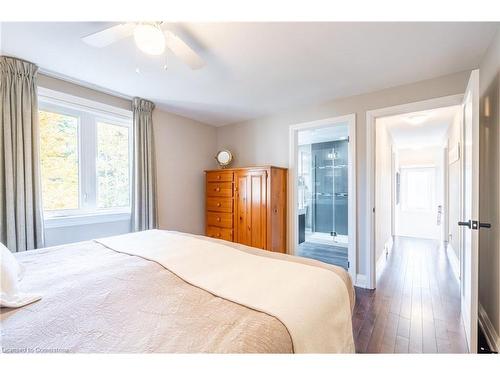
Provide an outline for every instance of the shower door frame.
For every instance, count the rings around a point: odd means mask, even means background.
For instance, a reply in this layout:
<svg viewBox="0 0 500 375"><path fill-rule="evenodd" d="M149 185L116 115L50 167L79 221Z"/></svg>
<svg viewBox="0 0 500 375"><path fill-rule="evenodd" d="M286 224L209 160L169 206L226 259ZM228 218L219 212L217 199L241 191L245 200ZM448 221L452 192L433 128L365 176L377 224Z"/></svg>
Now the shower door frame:
<svg viewBox="0 0 500 375"><path fill-rule="evenodd" d="M289 131L289 169L288 173L289 179L288 184L289 188L288 203L289 210L288 227L288 245L289 253L295 255L298 245L298 210L297 177L298 131L307 130L332 127L337 124L348 123L348 135L349 139L348 146L348 247L349 274L354 282L356 280L357 258L356 253L357 245L356 230L357 222L356 199L357 195L356 184L356 114L348 114L348 115L333 117L315 121L296 124L290 126Z"/></svg>

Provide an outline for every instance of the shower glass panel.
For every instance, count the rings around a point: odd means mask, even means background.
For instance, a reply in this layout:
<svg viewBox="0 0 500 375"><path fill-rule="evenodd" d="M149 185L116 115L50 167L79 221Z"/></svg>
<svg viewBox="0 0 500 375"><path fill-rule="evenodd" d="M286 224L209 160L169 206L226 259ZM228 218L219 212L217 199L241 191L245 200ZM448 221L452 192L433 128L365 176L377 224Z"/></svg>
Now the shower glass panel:
<svg viewBox="0 0 500 375"><path fill-rule="evenodd" d="M312 231L330 234L332 237L343 236L347 236L347 212L347 193L348 189L347 182L347 168L348 146L347 139L327 142L315 143L311 145L312 152L313 188L313 200L312 204L313 218L313 224Z"/></svg>

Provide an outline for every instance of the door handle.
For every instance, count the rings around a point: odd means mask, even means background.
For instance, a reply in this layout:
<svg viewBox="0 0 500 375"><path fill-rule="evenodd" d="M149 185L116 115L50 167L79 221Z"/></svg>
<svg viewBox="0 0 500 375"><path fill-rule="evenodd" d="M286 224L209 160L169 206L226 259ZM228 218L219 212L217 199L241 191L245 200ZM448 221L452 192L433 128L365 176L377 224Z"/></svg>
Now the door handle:
<svg viewBox="0 0 500 375"><path fill-rule="evenodd" d="M460 226L468 226L466 227L471 228L472 224L470 219L469 221L459 221L458 224Z"/></svg>
<svg viewBox="0 0 500 375"><path fill-rule="evenodd" d="M476 221L472 221L470 220L465 222L459 221L458 224L460 226L466 226L471 229L475 229L476 230L480 228L491 228L491 224L489 223L485 223Z"/></svg>

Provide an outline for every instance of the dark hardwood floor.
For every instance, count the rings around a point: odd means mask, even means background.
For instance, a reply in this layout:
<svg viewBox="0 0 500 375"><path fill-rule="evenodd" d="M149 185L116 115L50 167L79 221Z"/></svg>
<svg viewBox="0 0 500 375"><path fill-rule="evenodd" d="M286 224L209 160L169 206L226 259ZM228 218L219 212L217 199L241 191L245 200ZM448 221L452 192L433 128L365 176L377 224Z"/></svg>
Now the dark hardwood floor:
<svg viewBox="0 0 500 375"><path fill-rule="evenodd" d="M327 263L336 265L347 269L348 263L348 249L345 247L335 246L309 242L305 241L298 246L298 250L296 255L300 256L315 259Z"/></svg>
<svg viewBox="0 0 500 375"><path fill-rule="evenodd" d="M467 353L465 333L460 313L460 298L459 285L453 273L444 249L439 246L438 241L401 237L396 239L383 271L378 270L377 289L371 290L356 288L356 303L353 315L353 326L356 351L361 353Z"/></svg>

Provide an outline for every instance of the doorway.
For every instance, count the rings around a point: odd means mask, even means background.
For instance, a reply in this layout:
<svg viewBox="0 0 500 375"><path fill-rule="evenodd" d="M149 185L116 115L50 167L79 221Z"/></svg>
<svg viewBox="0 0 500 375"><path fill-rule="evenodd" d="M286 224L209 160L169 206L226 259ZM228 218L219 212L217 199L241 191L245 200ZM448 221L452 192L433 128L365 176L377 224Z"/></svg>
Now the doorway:
<svg viewBox="0 0 500 375"><path fill-rule="evenodd" d="M457 147L460 142L460 129L461 105L455 105L376 118L375 151L376 168L375 173L375 222L376 274L380 273L396 239L402 237L435 241L436 248L441 247L445 252L449 250L454 264L458 261L458 246L449 245L452 235L449 230L455 230L460 217L455 215L460 212L461 202L460 196L455 196L456 186L460 187L460 181L455 174L455 169L449 174L450 166L448 152L449 147ZM447 183L450 176L453 183ZM450 228L449 222L455 223Z"/></svg>
<svg viewBox="0 0 500 375"><path fill-rule="evenodd" d="M447 317L462 326L467 345L468 351L474 354L477 350L478 310L478 229L489 227L489 223L480 223L479 218L479 70L471 72L465 95L456 95L371 111L367 112L366 128L367 132L367 214L368 222L366 234L369 254L368 265L368 285L370 289L375 289L377 282L377 251L376 234L382 221L377 217L381 208L376 206L376 179L380 172L376 165L376 134L380 129L378 120L386 117L402 115L434 110L440 108L458 106L459 110L454 122L454 128L458 129L458 142L451 142L452 135L448 134L447 146L442 154L444 173L445 196L442 207L436 206L436 222L441 225L441 242L439 249L441 255L446 254L442 259L447 266L451 265L447 244L452 243L453 228L458 235L457 256L460 265L459 282L455 279L453 283L445 285L456 285L458 292L453 295L453 305L458 304L460 317ZM454 206L460 220L451 219L450 214L453 203L448 201L451 196L458 197L459 207ZM451 164L456 164L455 169L459 172L458 184L450 180ZM414 286L416 281L418 286L427 285L429 278L412 280ZM416 328L424 324L424 317L417 312ZM391 232L394 239L394 212L391 213ZM421 287L417 293L423 302L423 292ZM393 195L398 187L394 183L391 187ZM385 252L387 259L392 257Z"/></svg>
<svg viewBox="0 0 500 375"><path fill-rule="evenodd" d="M462 204L460 198L448 199L450 185L446 183L449 173L448 149L460 143L460 137L462 105L447 106L378 117L375 121L375 233L376 281L375 300L381 292L385 297L390 295L392 314L387 317L394 320L391 324L407 328L398 330L393 341L398 343L396 351L421 353L442 352L463 352L467 350L465 329L461 317L459 280L454 274L450 259L460 248L448 249L449 233L448 227L458 227L459 216L452 219L453 225L448 225L450 212L459 212ZM441 333L440 329L445 323L449 332ZM460 181L453 181L452 186L456 183L460 186Z"/></svg>
<svg viewBox="0 0 500 375"><path fill-rule="evenodd" d="M384 123L379 120L384 118L388 119L395 116L461 105L464 96L462 94L454 95L401 105L368 111L366 117L367 178L366 197L367 205L366 210L367 223L365 236L369 255L366 259L367 277L366 288L375 290L376 284L376 263L378 258L376 252L376 232L380 227L376 219L381 210L390 210L386 215L389 219L389 223L385 222L385 235L379 238L386 238L390 241L395 231L396 224L394 219L397 213L393 212L395 205L391 205L393 200L400 202L401 184L401 173L396 173L397 156L391 144L392 141L387 131L378 131L379 145L385 149L385 160L382 164L385 169L381 168L380 159L378 167L376 151L377 139L376 127ZM386 198L385 203L376 210L377 194ZM412 138L410 140L407 149L414 147ZM380 145L380 140L385 140L387 147ZM382 181L385 187L385 194L381 187ZM451 143L448 147L448 151L454 147ZM424 142L426 136L424 132Z"/></svg>
<svg viewBox="0 0 500 375"><path fill-rule="evenodd" d="M292 126L290 132L290 181L292 202L291 243L290 248L295 255L314 259L342 267L355 275L355 214L354 143L355 116L351 115Z"/></svg>

